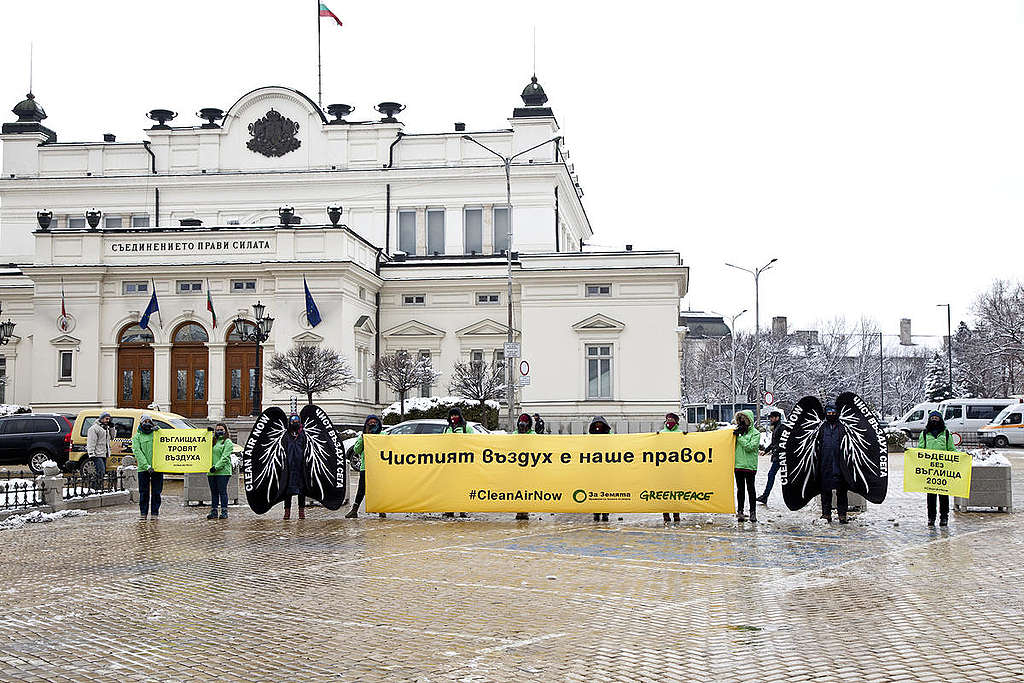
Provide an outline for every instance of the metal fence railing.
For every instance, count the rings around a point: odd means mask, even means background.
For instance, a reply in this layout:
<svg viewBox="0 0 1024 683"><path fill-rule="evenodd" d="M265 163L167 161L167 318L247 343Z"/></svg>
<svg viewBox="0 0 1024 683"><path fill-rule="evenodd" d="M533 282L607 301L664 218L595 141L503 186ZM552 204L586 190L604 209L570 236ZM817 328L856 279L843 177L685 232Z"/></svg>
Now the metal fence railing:
<svg viewBox="0 0 1024 683"><path fill-rule="evenodd" d="M38 481L31 472L7 472L0 472L0 510L7 510L44 506L44 489L42 483Z"/></svg>
<svg viewBox="0 0 1024 683"><path fill-rule="evenodd" d="M108 471L98 480L90 471L85 472L73 471L64 474L63 499L67 500L105 493L125 491L123 473L119 471Z"/></svg>

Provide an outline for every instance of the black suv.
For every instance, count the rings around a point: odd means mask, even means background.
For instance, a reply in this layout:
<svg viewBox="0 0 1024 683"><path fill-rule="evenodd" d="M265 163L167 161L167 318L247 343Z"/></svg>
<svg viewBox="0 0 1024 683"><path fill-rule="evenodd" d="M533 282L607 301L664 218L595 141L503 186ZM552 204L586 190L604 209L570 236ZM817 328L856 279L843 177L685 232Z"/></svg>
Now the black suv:
<svg viewBox="0 0 1024 683"><path fill-rule="evenodd" d="M54 461L63 469L67 464L71 445L73 425L64 415L53 413L24 413L0 417L0 464L27 464L32 472L38 475L43 473L43 463L48 460Z"/></svg>

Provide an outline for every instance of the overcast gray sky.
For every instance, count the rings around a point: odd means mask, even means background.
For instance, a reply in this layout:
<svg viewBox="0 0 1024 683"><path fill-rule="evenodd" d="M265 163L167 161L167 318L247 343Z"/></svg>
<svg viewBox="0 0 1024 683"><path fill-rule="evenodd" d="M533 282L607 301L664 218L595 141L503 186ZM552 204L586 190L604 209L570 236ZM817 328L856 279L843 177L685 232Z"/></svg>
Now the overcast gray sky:
<svg viewBox="0 0 1024 683"><path fill-rule="evenodd" d="M532 29L537 26L537 73L562 127L585 193L584 200L599 244L678 249L691 269L691 291L683 305L730 313L752 305L751 278L723 266L724 261L753 266L778 256L779 264L762 279L762 320L788 314L793 326L807 327L819 318L872 316L894 335L901 317L912 317L915 333L945 333L945 311L935 304L951 301L955 321L968 315L969 303L994 277L1019 278L1024 270L1024 169L1024 34L1020 0L805 0L634 2L624 4L522 0L516 3L327 0L345 27L322 20L325 101L354 104L357 118L374 116L373 103L394 99L409 105L402 117L409 131L446 130L457 120L479 129L504 126L532 70ZM178 124L196 120L192 112L205 105L226 108L246 91L262 85L287 84L316 97L316 1L168 0L164 2L49 0L44 3L3 3L0 31L0 104L9 110L27 91L29 41L35 44L35 90L61 140L93 140L110 131L123 140L141 139L147 109L165 107L181 112Z"/></svg>

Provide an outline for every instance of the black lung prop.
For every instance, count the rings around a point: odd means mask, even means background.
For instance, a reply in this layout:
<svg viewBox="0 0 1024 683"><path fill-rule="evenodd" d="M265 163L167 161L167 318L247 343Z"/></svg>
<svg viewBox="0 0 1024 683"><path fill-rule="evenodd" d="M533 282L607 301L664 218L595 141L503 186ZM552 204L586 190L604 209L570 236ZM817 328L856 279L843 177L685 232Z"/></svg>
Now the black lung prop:
<svg viewBox="0 0 1024 683"><path fill-rule="evenodd" d="M245 492L250 507L256 514L263 514L286 498L289 480L283 443L287 425L287 416L280 408L272 407L265 410L256 422L243 450L242 461ZM327 414L319 406L307 405L301 410L300 417L306 438L301 487L304 495L319 500L327 509L336 510L343 504L347 485L347 476L336 431Z"/></svg>
<svg viewBox="0 0 1024 683"><path fill-rule="evenodd" d="M871 503L880 504L886 498L888 482L888 464L887 445L875 412L856 394L847 392L839 395L836 404L839 420L843 428L840 465L843 476L849 490L862 496Z"/></svg>
<svg viewBox="0 0 1024 683"><path fill-rule="evenodd" d="M784 427L780 442L780 466L779 473L785 503L790 510L799 510L820 493L820 476L819 472L820 454L817 445L817 438L824 419L824 410L821 403L816 397L806 396L799 400Z"/></svg>

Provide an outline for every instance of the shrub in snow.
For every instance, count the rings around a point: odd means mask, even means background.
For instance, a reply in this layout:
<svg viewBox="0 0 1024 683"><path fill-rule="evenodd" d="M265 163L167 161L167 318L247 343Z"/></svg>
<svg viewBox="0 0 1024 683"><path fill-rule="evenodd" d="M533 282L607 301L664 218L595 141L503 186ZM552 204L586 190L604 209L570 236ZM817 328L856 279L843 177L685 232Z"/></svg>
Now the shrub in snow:
<svg viewBox="0 0 1024 683"><path fill-rule="evenodd" d="M453 407L459 407L467 421L479 422L489 429L497 429L498 421L499 402L493 400L487 401L482 405L478 402L454 396L445 397L411 398L405 400L405 420L420 419L447 419L448 411ZM384 409L381 416L384 424L390 425L398 424L401 420L400 404L396 402Z"/></svg>
<svg viewBox="0 0 1024 683"><path fill-rule="evenodd" d="M14 404L0 404L0 416L23 413L27 413L31 412L30 407Z"/></svg>
<svg viewBox="0 0 1024 683"><path fill-rule="evenodd" d="M85 510L62 510L57 512L45 513L39 510L35 510L23 515L16 515L8 518L0 523L0 530L19 529L27 523L46 523L67 517L73 517L84 516L88 514Z"/></svg>
<svg viewBox="0 0 1024 683"><path fill-rule="evenodd" d="M885 435L887 443L889 448L897 450L905 448L908 440L906 433L901 430L890 428L885 428Z"/></svg>

